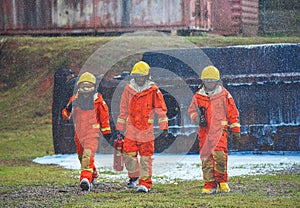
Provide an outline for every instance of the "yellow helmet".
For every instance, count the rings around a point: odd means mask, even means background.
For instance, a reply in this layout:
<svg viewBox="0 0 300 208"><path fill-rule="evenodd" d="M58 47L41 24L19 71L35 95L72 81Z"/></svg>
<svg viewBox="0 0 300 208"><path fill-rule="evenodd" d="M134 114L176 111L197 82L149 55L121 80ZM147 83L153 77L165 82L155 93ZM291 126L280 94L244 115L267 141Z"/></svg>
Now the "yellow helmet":
<svg viewBox="0 0 300 208"><path fill-rule="evenodd" d="M144 76L149 75L150 70L150 66L145 62L144 61L140 61L136 63L133 67L131 73L131 75L136 76Z"/></svg>
<svg viewBox="0 0 300 208"><path fill-rule="evenodd" d="M205 67L202 71L201 76L201 80L207 79L216 80L220 80L220 74L219 70L215 67L210 65L210 66Z"/></svg>
<svg viewBox="0 0 300 208"><path fill-rule="evenodd" d="M78 85L83 82L89 82L95 85L96 83L96 77L92 74L88 72L86 72L82 74L79 79L77 83Z"/></svg>

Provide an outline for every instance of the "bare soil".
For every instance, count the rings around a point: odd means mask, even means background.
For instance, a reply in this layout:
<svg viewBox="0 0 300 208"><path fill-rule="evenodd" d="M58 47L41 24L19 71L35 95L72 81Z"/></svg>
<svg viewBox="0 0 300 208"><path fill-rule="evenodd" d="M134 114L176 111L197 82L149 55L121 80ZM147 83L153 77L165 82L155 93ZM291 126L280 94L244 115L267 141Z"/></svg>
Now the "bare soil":
<svg viewBox="0 0 300 208"><path fill-rule="evenodd" d="M1 196L0 194L0 199L2 206L7 207L48 207L61 206L71 201L77 201L80 197L90 193L86 191L81 191L81 190L78 184L76 184L69 186L59 187L54 185L48 184L34 184L33 186L20 188L19 186L7 187L5 189L10 188L5 194L2 189L5 188L0 186ZM92 193L111 192L116 192L124 189L123 184L111 183L106 184L104 183L100 183L95 185L91 191Z"/></svg>

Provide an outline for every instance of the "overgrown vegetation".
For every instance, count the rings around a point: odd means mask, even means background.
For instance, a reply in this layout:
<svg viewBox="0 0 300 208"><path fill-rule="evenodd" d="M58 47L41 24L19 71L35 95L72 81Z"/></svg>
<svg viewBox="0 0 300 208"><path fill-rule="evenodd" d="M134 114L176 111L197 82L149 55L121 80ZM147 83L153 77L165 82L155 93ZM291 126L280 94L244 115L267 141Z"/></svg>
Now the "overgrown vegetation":
<svg viewBox="0 0 300 208"><path fill-rule="evenodd" d="M298 0L259 0L259 33L262 35L268 35L272 34L277 36L280 35L280 36L288 33L291 34L299 34L300 26L299 28L300 22L300 17L299 19L300 11L300 4Z"/></svg>
<svg viewBox="0 0 300 208"><path fill-rule="evenodd" d="M32 162L33 158L54 154L51 125L51 113L53 78L55 71L60 68L71 68L77 73L85 61L95 50L116 37L1 37L6 38L6 42L0 47L0 172L0 207L7 207L86 207L90 206L95 207L271 207L296 207L300 197L300 188L299 166L295 165L294 169L290 171L259 176L237 177L231 177L230 182L232 193L209 196L200 195L201 181L179 181L175 184L156 184L150 194L139 194L126 189L123 181L114 182L101 180L92 193L82 193L78 187L78 171L68 170L50 165L39 165ZM257 37L253 38L206 36L204 37L187 37L185 38L200 47L219 47L231 45L259 44L268 43L300 43L300 37Z"/></svg>

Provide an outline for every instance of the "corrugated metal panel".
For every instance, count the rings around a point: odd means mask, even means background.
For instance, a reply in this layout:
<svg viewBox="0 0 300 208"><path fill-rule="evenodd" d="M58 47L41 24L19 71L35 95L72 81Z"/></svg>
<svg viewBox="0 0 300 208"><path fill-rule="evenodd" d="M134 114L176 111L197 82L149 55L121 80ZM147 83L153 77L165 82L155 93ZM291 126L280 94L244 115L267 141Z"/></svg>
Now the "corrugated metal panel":
<svg viewBox="0 0 300 208"><path fill-rule="evenodd" d="M38 29L51 28L51 10L43 8L51 8L51 2L39 0L3 0L1 5L1 9L3 12L3 30L33 30Z"/></svg>
<svg viewBox="0 0 300 208"><path fill-rule="evenodd" d="M213 8L213 1L211 0L196 0L194 4L195 4L195 9L194 13L195 17L195 28L198 29L206 30L207 31L212 30L213 24L212 26Z"/></svg>
<svg viewBox="0 0 300 208"><path fill-rule="evenodd" d="M94 26L94 8L93 1L91 0L87 0L83 1L83 0L78 1L68 0L56 0L58 1L53 1L53 8L52 6L53 11L52 14L53 20L52 24L63 28L85 28L83 27L89 28Z"/></svg>
<svg viewBox="0 0 300 208"><path fill-rule="evenodd" d="M231 34L240 34L241 32L241 18L242 14L241 1L239 0L232 0L231 3L231 15L232 27Z"/></svg>
<svg viewBox="0 0 300 208"><path fill-rule="evenodd" d="M190 27L194 23L191 10L195 0L167 0L163 1L155 0L149 0L145 1L137 0L117 0L113 1L107 0L51 0L47 1L41 0L3 0L1 9L3 12L0 17L2 21L0 24L3 29L7 31L24 32L30 30L36 30L31 32L48 32L52 30L56 32L73 31L90 31L94 30L99 32L108 30L115 31L120 30L120 31L132 28L152 28L154 29L179 27L186 28Z"/></svg>
<svg viewBox="0 0 300 208"><path fill-rule="evenodd" d="M142 26L161 25L163 26L168 25L186 25L185 18L185 7L188 5L185 5L185 0L171 0L157 1L159 0L153 1L149 0L145 1L135 0L131 0L130 3L131 4L129 13L130 15L130 21L131 25L144 27Z"/></svg>
<svg viewBox="0 0 300 208"><path fill-rule="evenodd" d="M227 0L217 0L213 1L213 8L212 6L213 12L212 10L213 16L212 23L213 27L213 31L220 34L232 34L232 25L231 12L232 14L231 7L231 2Z"/></svg>
<svg viewBox="0 0 300 208"><path fill-rule="evenodd" d="M258 33L258 26L259 22L258 17L258 6L259 8L258 0L242 0L241 4L242 8L242 19L241 17L242 23L242 33L246 35L257 35Z"/></svg>
<svg viewBox="0 0 300 208"><path fill-rule="evenodd" d="M4 0L0 2L0 33L4 30L5 20L5 16L4 16L6 12L4 6L5 6L4 4Z"/></svg>
<svg viewBox="0 0 300 208"><path fill-rule="evenodd" d="M124 16L123 13L123 9L125 2L124 0L117 0L113 1L105 0L95 0L95 12L94 10L95 16L95 27L98 28L106 28L121 27L122 25L123 20Z"/></svg>
<svg viewBox="0 0 300 208"><path fill-rule="evenodd" d="M167 29L178 28L178 27L186 29L191 26L194 22L192 16L192 5L194 2L194 0L166 0L162 1L156 0L149 0L145 1L137 0L120 0L112 3L111 1L100 1L98 0L96 5L96 26L98 32L105 31L124 31L136 29L160 29L162 30Z"/></svg>
<svg viewBox="0 0 300 208"><path fill-rule="evenodd" d="M48 28L51 23L51 12L47 9L43 8L50 8L51 3L47 1L37 0L13 0L11 1L7 1L3 2L2 7L4 11L4 15L5 25L7 29L31 29L44 28Z"/></svg>
<svg viewBox="0 0 300 208"><path fill-rule="evenodd" d="M220 34L227 35L235 35L239 34L250 35L257 35L258 27L258 0L215 0L213 7L214 11L213 12L213 28L215 32Z"/></svg>
<svg viewBox="0 0 300 208"><path fill-rule="evenodd" d="M115 32L132 31L140 29L165 30L182 30L186 29L208 31L213 29L214 32L222 34L237 34L248 31L247 26L256 27L258 19L256 17L258 10L258 0L166 0L162 1L158 0L56 0L2 0L0 3L0 33L5 34L28 33L74 33Z"/></svg>

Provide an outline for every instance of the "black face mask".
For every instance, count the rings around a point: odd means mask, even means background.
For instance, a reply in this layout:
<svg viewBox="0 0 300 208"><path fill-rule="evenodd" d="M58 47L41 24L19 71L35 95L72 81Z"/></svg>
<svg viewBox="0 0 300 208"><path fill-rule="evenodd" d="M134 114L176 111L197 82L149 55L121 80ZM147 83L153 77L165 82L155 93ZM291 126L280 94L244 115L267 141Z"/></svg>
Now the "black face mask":
<svg viewBox="0 0 300 208"><path fill-rule="evenodd" d="M210 92L214 90L218 87L219 83L218 81L208 82L204 82L206 81L203 82L205 91Z"/></svg>
<svg viewBox="0 0 300 208"><path fill-rule="evenodd" d="M90 110L94 109L94 92L90 92L88 93L80 93L78 94L77 103L79 107L83 110Z"/></svg>
<svg viewBox="0 0 300 208"><path fill-rule="evenodd" d="M149 79L149 76L142 76L138 77L134 77L135 83L140 87L144 86L145 82Z"/></svg>

